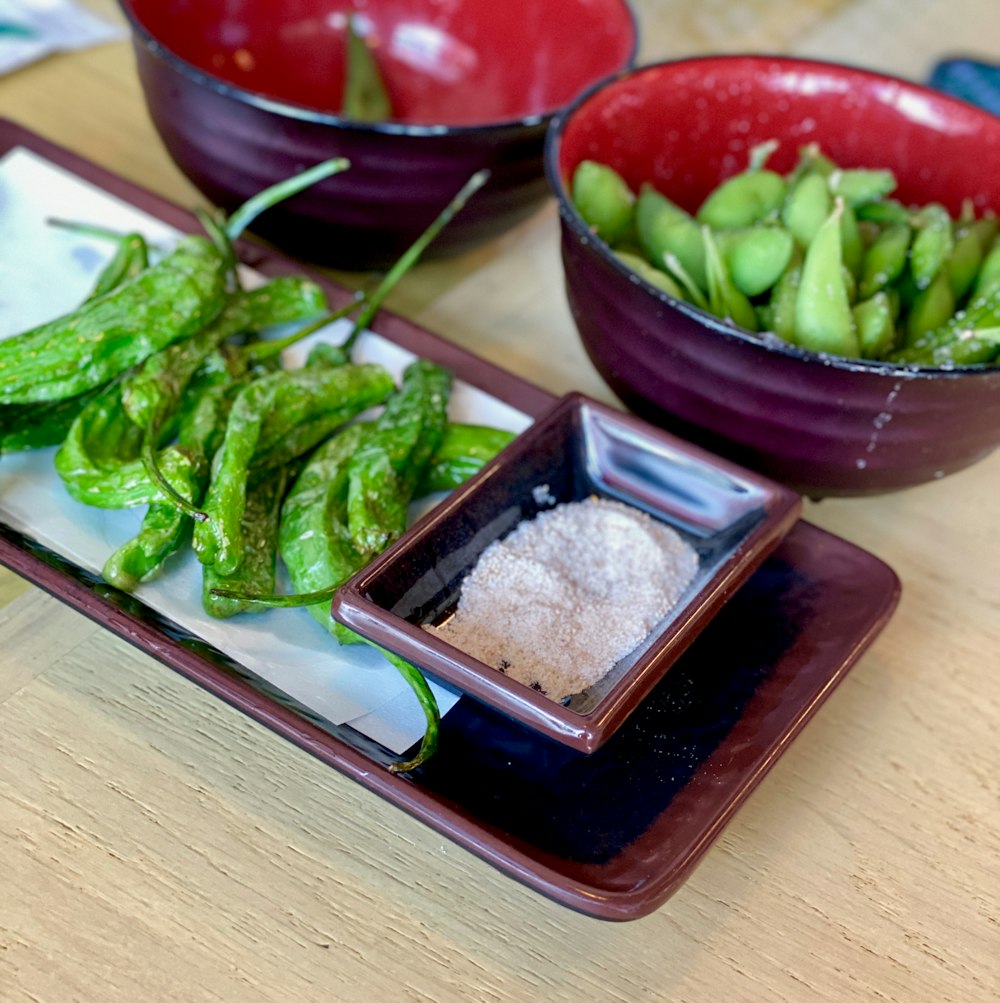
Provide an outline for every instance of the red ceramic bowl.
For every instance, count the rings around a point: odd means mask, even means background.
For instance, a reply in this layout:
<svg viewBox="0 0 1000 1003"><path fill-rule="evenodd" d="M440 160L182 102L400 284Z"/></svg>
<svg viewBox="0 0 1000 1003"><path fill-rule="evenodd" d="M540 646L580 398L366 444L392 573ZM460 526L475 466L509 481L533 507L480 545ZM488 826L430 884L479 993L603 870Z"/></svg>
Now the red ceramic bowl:
<svg viewBox="0 0 1000 1003"><path fill-rule="evenodd" d="M568 300L584 346L608 384L632 410L678 433L811 496L875 494L935 479L974 463L1000 444L1000 366L928 369L824 356L740 330L652 288L621 266L573 208L567 187L575 166L586 157L609 163L635 187L648 178L675 201L693 212L712 188L745 165L749 146L773 138L782 144L768 165L783 173L792 167L801 145L814 141L843 166L892 167L900 183L897 196L908 202L942 201L955 214L965 198L972 198L980 211L1000 208L1000 118L916 84L843 65L761 56L724 56L668 62L626 72L587 91L555 118L546 141L546 170L560 204L563 260Z"/></svg>
<svg viewBox="0 0 1000 1003"><path fill-rule="evenodd" d="M267 185L332 156L348 157L351 168L261 216L253 230L297 256L347 269L386 267L411 243L478 168L490 168L491 179L433 244L430 254L462 251L502 232L530 214L548 194L542 163L544 133L554 112L592 83L631 64L637 47L637 27L627 0L560 0L537 4L508 4L487 0L368 0L120 0L131 25L139 75L152 120L175 163L212 202L229 211ZM378 41L378 60L393 104L394 120L373 125L341 118L344 35L347 13L356 12L362 30Z"/></svg>

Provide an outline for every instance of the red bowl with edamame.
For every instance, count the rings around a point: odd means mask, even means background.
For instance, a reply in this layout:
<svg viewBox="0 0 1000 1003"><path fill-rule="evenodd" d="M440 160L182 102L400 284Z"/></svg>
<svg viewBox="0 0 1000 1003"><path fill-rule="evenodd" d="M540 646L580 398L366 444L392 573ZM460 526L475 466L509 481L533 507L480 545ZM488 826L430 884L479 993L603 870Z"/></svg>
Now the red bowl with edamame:
<svg viewBox="0 0 1000 1003"><path fill-rule="evenodd" d="M721 182L744 168L755 145L778 141L767 167L791 173L803 147L814 143L840 167L890 168L899 183L892 197L912 206L938 201L957 217L964 204L983 216L1000 210L1000 117L917 84L846 65L770 56L737 55L678 60L629 70L588 90L556 117L546 140L546 171L560 206L561 250L569 305L585 349L604 379L630 409L670 430L813 497L876 494L935 480L976 462L1000 445L1000 366L995 364L943 367L876 361L811 351L772 335L746 330L648 283L623 264L585 221L572 201L572 177L581 160L594 160L612 166L636 193L646 181L691 214Z"/></svg>

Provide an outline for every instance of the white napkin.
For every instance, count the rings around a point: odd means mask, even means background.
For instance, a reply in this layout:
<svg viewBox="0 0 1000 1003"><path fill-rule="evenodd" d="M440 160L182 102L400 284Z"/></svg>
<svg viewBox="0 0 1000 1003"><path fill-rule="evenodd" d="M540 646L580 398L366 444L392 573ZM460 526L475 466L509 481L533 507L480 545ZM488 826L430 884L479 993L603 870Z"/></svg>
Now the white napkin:
<svg viewBox="0 0 1000 1003"><path fill-rule="evenodd" d="M81 8L70 0L0 0L0 74L8 73L56 51L80 49L122 38L127 32L121 27L110 23Z"/></svg>
<svg viewBox="0 0 1000 1003"><path fill-rule="evenodd" d="M192 552L175 555L160 577L140 587L137 594L143 602L228 655L319 716L336 724L347 723L399 754L423 735L424 718L406 683L379 653L363 645L341 647L304 609L276 609L217 621L201 611L201 569ZM50 216L121 230L138 230L155 244L169 244L175 234L161 222L28 151L16 148L0 160L0 338L10 336L74 308L84 297L111 250L110 243L46 225ZM137 530L143 510L101 510L76 503L65 492L52 466L53 449L5 455L0 463L0 520L97 575L110 552ZM451 418L520 431L530 423L528 417L477 389L457 381L451 401ZM367 332L355 348L356 359L381 363L398 378L413 356L387 340ZM437 685L432 686L443 714L455 704L458 695ZM312 337L340 341L350 328L346 320ZM289 364L300 364L312 343L307 340L295 347Z"/></svg>

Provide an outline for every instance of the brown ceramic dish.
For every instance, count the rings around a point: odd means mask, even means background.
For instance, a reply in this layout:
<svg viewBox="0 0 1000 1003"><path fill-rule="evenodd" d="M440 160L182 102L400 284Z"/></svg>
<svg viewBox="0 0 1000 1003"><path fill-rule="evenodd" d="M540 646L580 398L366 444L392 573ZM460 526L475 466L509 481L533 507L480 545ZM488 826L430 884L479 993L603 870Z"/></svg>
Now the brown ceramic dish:
<svg viewBox="0 0 1000 1003"><path fill-rule="evenodd" d="M0 522L0 562L146 653L520 882L561 904L604 920L632 920L652 912L677 891L746 799L881 631L898 600L899 582L891 569L864 549L800 521L654 689L644 703L601 749L587 756L544 737L471 699L463 699L443 720L440 749L431 762L406 778L387 771L393 755L349 726L331 724L132 597L111 588L58 555ZM554 403L549 394L384 311L375 320L376 331L411 351L452 367L457 375L534 417L544 414ZM9 122L0 120L0 155L15 146L27 147L85 180L179 228L196 228L190 213ZM290 260L248 244L241 249L247 263L269 276L299 270ZM327 283L332 302L347 303L349 291Z"/></svg>
<svg viewBox="0 0 1000 1003"><path fill-rule="evenodd" d="M562 256L569 304L585 348L606 381L628 407L652 421L811 496L875 494L934 480L976 462L1000 444L1000 365L934 369L825 356L730 325L639 280L590 231L571 203L568 182L581 159L599 159L617 169L636 190L645 179L691 212L720 180L740 169L752 144L775 138L782 144L768 163L781 173L792 168L800 146L814 140L842 166L892 167L899 180L898 198L918 205L938 199L957 215L964 198L974 199L978 212L1000 209L1000 117L920 85L847 66L764 56L717 56L664 63L627 72L590 90L557 117L547 137L546 167L561 210Z"/></svg>
<svg viewBox="0 0 1000 1003"><path fill-rule="evenodd" d="M330 157L348 157L352 167L267 212L254 223L253 231L300 258L354 270L386 267L394 262L476 170L490 168L491 179L432 246L429 254L458 253L495 236L532 214L548 195L542 163L544 134L554 112L591 83L630 64L637 48L637 26L627 0L563 0L529 4L474 0L377 0L359 4L342 0L198 0L119 0L131 26L139 77L152 120L174 162L212 203L229 211L263 188ZM345 23L350 10L377 45L376 53L394 107L391 121L368 123L341 116ZM600 38L600 44L567 44L567 24L574 38Z"/></svg>
<svg viewBox="0 0 1000 1003"><path fill-rule="evenodd" d="M802 498L785 488L702 451L631 416L577 394L568 395L524 432L482 471L433 510L407 534L344 585L333 602L333 615L362 635L399 654L432 675L555 740L589 753L600 747L644 699L692 640L767 556L798 518ZM520 523L563 502L580 501L594 494L635 506L674 528L698 552L699 572L674 609L657 625L647 640L586 691L561 704L468 655L422 627L442 620L456 605L463 580L490 543L509 534Z"/></svg>

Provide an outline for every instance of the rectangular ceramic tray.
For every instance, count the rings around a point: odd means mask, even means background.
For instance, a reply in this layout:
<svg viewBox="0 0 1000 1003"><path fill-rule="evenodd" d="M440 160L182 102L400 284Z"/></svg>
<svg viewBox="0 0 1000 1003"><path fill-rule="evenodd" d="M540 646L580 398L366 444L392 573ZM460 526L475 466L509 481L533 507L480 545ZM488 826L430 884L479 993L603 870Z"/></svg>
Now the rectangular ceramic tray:
<svg viewBox="0 0 1000 1003"><path fill-rule="evenodd" d="M333 602L333 616L376 644L398 654L427 673L553 739L581 751L593 753L618 729L725 603L744 584L798 520L803 502L797 493L693 445L619 409L571 392L521 433L519 438L342 586ZM629 653L590 686L559 701L450 645L447 637L423 629L453 614L467 576L493 542L560 505L596 497L624 503L673 531L696 556L697 570L675 605ZM570 641L560 630L558 603L539 603L550 647L545 652L534 646L527 657L540 661Z"/></svg>
<svg viewBox="0 0 1000 1003"><path fill-rule="evenodd" d="M0 562L136 646L513 877L566 906L603 919L632 920L653 911L679 887L753 789L885 625L898 599L899 583L893 571L876 557L803 521L798 523L768 560L724 608L617 733L591 756L559 745L465 696L443 720L438 756L415 773L402 776L389 773L390 753L352 728L328 724L198 638L190 636L134 598L113 589L57 554L0 522ZM399 317L382 312L371 325L378 333L411 351L451 367L459 377L534 417L553 405L551 395L455 347ZM14 124L0 121L0 154L21 145L182 230L197 227L191 214ZM240 248L243 261L267 275L301 271L299 264L248 243ZM326 283L332 303L347 302L349 292Z"/></svg>

